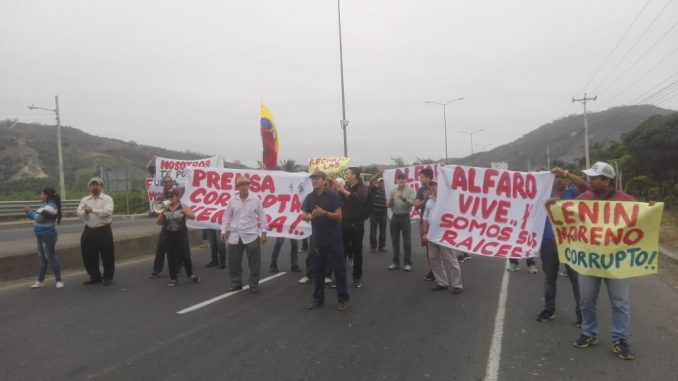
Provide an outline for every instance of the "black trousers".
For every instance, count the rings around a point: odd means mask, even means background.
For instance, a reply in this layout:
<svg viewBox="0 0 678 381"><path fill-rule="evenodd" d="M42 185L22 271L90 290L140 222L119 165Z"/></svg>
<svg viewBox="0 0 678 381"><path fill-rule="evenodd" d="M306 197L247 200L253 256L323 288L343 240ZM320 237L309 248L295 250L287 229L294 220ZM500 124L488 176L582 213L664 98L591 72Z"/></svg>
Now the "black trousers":
<svg viewBox="0 0 678 381"><path fill-rule="evenodd" d="M163 269L164 265L165 257L168 252L166 245L166 233L163 227L160 233L158 238L158 242L156 246L156 250L153 267L153 272L157 274L161 273ZM175 264L177 269L180 270L183 265L183 259L182 255L175 258ZM190 253L190 245L189 247L189 255Z"/></svg>
<svg viewBox="0 0 678 381"><path fill-rule="evenodd" d="M112 280L115 271L114 250L114 244L111 226L109 224L96 228L85 227L81 237L81 249L84 266L91 280ZM99 257L100 255L104 271L102 275L99 265Z"/></svg>
<svg viewBox="0 0 678 381"><path fill-rule="evenodd" d="M373 249L379 248L384 250L386 242L386 234L387 214L385 213L381 214L371 213L370 216L370 248ZM377 238L377 232L378 234L378 241Z"/></svg>
<svg viewBox="0 0 678 381"><path fill-rule="evenodd" d="M343 221L342 225L343 241L344 251L347 257L352 258L353 262L352 275L354 281L362 279L362 264L363 260L362 249L362 243L364 235L364 221Z"/></svg>
<svg viewBox="0 0 678 381"><path fill-rule="evenodd" d="M186 271L186 275L190 278L193 274L192 269L192 263L190 255L190 247L188 238L166 233L164 241L164 247L166 248L168 261L168 266L171 280L176 280L177 274L180 270L180 263L184 266Z"/></svg>

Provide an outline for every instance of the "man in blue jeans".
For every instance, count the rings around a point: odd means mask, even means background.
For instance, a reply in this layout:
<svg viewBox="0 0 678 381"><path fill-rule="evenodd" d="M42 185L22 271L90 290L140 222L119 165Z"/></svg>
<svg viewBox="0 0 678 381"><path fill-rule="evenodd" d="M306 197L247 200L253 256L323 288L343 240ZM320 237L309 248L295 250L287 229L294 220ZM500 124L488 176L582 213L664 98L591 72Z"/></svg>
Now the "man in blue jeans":
<svg viewBox="0 0 678 381"><path fill-rule="evenodd" d="M302 205L302 217L304 221L310 221L312 226L311 246L315 248L313 251L315 256L314 265L314 289L313 300L307 309L317 309L323 307L324 303L325 277L328 256L331 261L335 275L338 301L337 310L344 311L350 309L346 270L346 262L342 245L342 230L341 226L343 202L338 194L325 186L326 173L319 171L310 175L313 188L313 192L306 196Z"/></svg>
<svg viewBox="0 0 678 381"><path fill-rule="evenodd" d="M612 323L611 332L613 343L612 349L621 359L630 360L635 359L629 348L628 337L628 330L630 318L629 289L630 279L614 279L591 276L579 275L580 295L580 304L582 315L582 334L573 345L578 348L585 348L598 343L597 337L599 332L597 322L597 300L602 280L606 283L609 299L612 306ZM597 162L591 168L583 171L589 178L589 190L579 195L576 200L636 201L633 197L621 191L616 189L616 172L612 166L603 162Z"/></svg>
<svg viewBox="0 0 678 381"><path fill-rule="evenodd" d="M293 239L289 239L291 252L290 250L291 272L302 272L298 264L298 260L299 240ZM284 243L285 239L284 237L277 237L272 254L270 267L270 271L277 274L278 270L277 261L281 250Z"/></svg>

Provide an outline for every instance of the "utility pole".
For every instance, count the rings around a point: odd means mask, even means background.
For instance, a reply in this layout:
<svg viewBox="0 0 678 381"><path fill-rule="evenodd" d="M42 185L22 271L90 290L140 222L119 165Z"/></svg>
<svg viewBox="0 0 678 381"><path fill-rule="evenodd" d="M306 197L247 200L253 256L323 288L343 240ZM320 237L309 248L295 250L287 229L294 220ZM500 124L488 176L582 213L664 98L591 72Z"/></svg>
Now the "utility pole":
<svg viewBox="0 0 678 381"><path fill-rule="evenodd" d="M347 133L346 129L349 122L346 119L345 101L344 86L343 59L342 37L341 32L341 23L340 4L340 0L337 0L338 8L339 35L339 41L340 63L341 85L342 107L342 120L340 121L341 127L343 131L343 141L344 157L348 157L347 146Z"/></svg>
<svg viewBox="0 0 678 381"><path fill-rule="evenodd" d="M60 117L58 95L55 95L55 109L50 109L39 107L32 105L28 106L29 109L33 110L37 109L54 112L56 116L57 137L58 153L58 163L59 175L60 195L63 200L66 200L66 195L64 175L63 165L62 144L61 132Z"/></svg>
<svg viewBox="0 0 678 381"><path fill-rule="evenodd" d="M585 151L586 169L590 168L589 146L588 137L587 109L587 102L597 100L597 96L590 98L587 97L586 93L584 93L584 98L578 99L572 98L572 103L579 102L583 104L584 110L584 124L585 130L584 137L585 147Z"/></svg>
<svg viewBox="0 0 678 381"><path fill-rule="evenodd" d="M550 149L548 144L547 146L547 163L546 170L549 171L551 167L550 166Z"/></svg>

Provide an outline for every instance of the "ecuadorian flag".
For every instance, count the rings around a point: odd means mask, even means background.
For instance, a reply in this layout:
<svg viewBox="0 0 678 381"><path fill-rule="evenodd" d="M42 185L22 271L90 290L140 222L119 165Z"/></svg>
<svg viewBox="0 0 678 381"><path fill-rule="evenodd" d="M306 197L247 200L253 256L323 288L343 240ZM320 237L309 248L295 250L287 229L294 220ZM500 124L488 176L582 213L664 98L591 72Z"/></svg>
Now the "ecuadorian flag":
<svg viewBox="0 0 678 381"><path fill-rule="evenodd" d="M278 135L274 120L268 108L261 102L260 109L261 116L260 125L260 130L262 138L263 150L263 169L271 169L277 166L277 158L279 147Z"/></svg>

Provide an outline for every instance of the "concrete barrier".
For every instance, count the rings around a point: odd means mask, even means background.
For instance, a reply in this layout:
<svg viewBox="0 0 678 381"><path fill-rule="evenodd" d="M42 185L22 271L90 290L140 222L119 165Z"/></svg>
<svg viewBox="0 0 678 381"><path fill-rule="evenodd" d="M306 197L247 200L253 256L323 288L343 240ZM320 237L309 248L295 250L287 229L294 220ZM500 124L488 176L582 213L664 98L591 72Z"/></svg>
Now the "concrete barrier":
<svg viewBox="0 0 678 381"><path fill-rule="evenodd" d="M14 280L37 275L38 259L37 250L33 250L29 252L19 253L10 256L0 257L0 279L4 281ZM136 237L128 237L120 239L115 239L115 256L116 262L121 260L146 256L150 258L154 257L158 239L158 233L147 234ZM83 265L80 245L69 245L64 247L57 246L57 257L62 270L84 269ZM199 230L189 231L189 238L192 246L195 247L202 243L202 232Z"/></svg>

